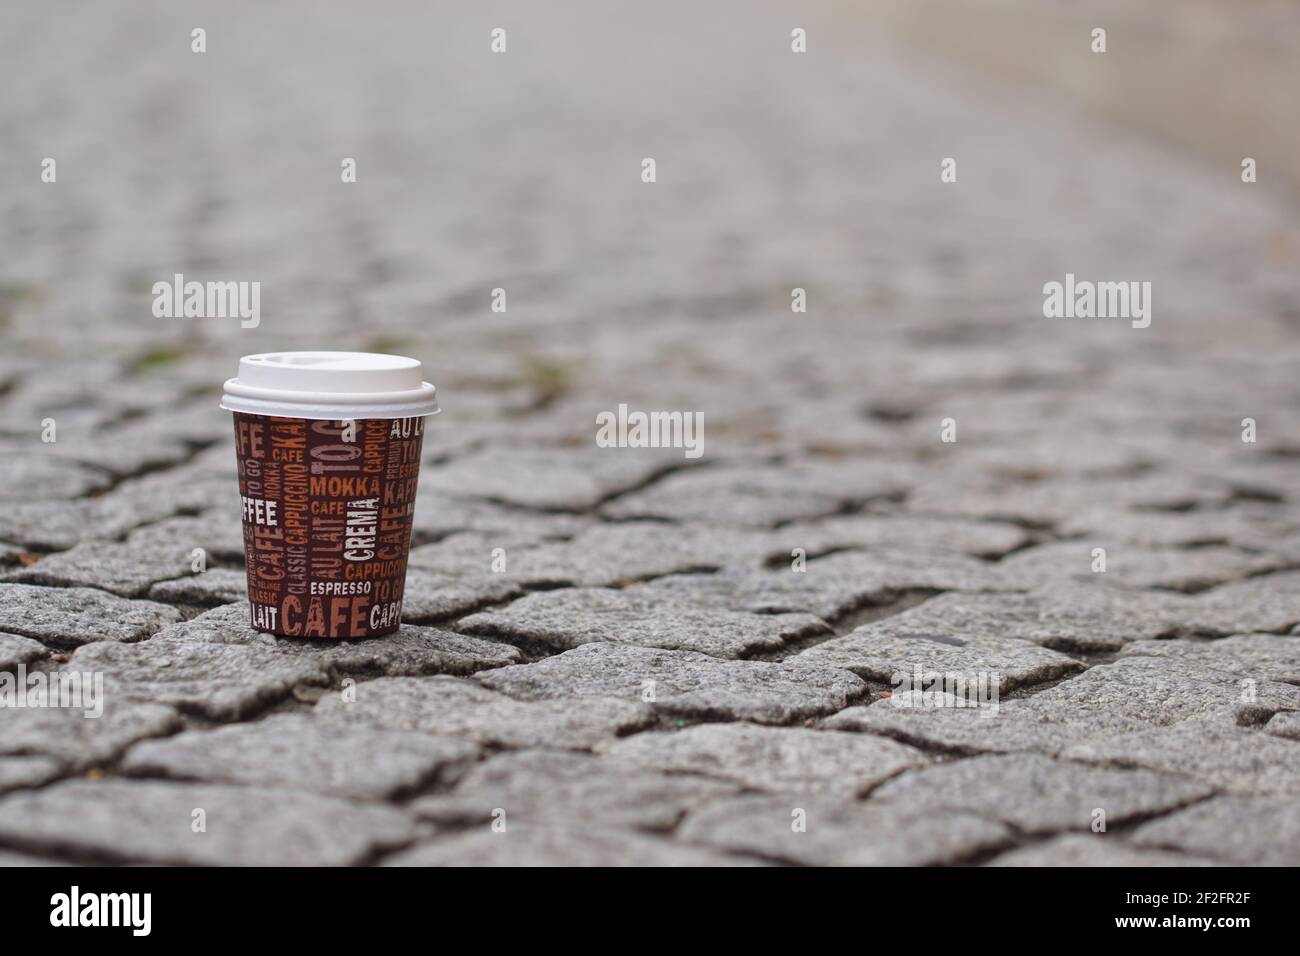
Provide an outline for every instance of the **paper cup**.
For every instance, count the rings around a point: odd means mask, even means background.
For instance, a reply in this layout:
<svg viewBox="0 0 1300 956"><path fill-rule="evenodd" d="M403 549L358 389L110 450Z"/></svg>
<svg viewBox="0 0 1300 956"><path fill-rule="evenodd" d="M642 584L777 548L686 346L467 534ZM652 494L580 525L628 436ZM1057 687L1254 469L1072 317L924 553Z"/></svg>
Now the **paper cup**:
<svg viewBox="0 0 1300 956"><path fill-rule="evenodd" d="M222 407L233 411L251 623L259 631L286 637L319 638L363 638L391 633L399 627L426 415L437 413L436 388L422 380L420 362L409 358L368 353L324 352L283 352L242 357L238 377L225 382Z"/></svg>

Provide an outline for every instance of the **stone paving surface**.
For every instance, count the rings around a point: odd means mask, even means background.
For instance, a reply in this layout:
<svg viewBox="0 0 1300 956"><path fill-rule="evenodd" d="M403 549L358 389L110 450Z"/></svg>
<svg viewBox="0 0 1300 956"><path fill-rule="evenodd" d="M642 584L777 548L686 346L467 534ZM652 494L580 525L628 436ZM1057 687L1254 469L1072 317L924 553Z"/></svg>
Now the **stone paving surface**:
<svg viewBox="0 0 1300 956"><path fill-rule="evenodd" d="M509 53L488 53L489 19L431 5L396 5L389 16L235 3L187 8L147 2L128 23L105 5L84 5L74 30L36 4L5 3L0 22L0 253L0 687L100 675L102 717L69 707L0 707L0 864L1198 865L1300 863L1300 239L1295 216L1260 184L1026 94L970 81L869 35L846 9L715 5L672 11L582 5L559 17L527 3L509 9ZM402 630L365 643L305 643L262 635L248 627L231 423L216 401L240 354L289 348L377 349L417 355L441 394L424 453ZM1153 282L1152 325L1042 317L1042 285L1065 276ZM262 282L262 320L154 318L149 287L172 277ZM703 413L703 451L597 448L596 414L618 407ZM809 29L810 53L788 52L794 25ZM192 27L208 29L208 53L189 52ZM938 182L944 156L958 158L958 182ZM358 182L340 183L341 157L357 158ZM644 156L657 158L658 182L639 181ZM57 183L38 178L45 156L57 158ZM793 288L807 290L808 312L790 311Z"/></svg>

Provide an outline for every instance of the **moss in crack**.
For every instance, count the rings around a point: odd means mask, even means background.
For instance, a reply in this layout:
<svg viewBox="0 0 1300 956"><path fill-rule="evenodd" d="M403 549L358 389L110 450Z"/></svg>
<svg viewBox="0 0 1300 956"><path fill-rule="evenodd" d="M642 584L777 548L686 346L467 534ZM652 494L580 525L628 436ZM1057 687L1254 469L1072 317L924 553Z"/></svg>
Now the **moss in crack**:
<svg viewBox="0 0 1300 956"><path fill-rule="evenodd" d="M572 366L539 356L526 356L521 359L521 364L518 383L533 393L535 400L535 407L540 408L552 403L570 392L574 386Z"/></svg>
<svg viewBox="0 0 1300 956"><path fill-rule="evenodd" d="M187 357L189 353L183 349L171 346L157 346L135 357L129 364L127 374L133 377L144 375L157 369L177 363Z"/></svg>
<svg viewBox="0 0 1300 956"><path fill-rule="evenodd" d="M6 283L0 282L0 328L4 328L10 325L15 311L20 304L34 297L35 287L19 283Z"/></svg>

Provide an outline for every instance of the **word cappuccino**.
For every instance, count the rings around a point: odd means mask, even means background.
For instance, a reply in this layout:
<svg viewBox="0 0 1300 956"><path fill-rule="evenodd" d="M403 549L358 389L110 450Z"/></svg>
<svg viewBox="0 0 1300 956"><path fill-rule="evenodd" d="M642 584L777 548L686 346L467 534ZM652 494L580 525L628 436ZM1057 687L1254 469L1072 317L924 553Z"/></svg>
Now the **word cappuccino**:
<svg viewBox="0 0 1300 956"><path fill-rule="evenodd" d="M598 447L639 448L683 448L685 459L699 458L703 453L703 414L699 412L661 411L649 412L629 410L627 404L620 404L616 412L602 411L596 415L597 430L596 443Z"/></svg>
<svg viewBox="0 0 1300 956"><path fill-rule="evenodd" d="M1133 328L1147 328L1151 322L1151 282L1094 282L1086 280L1077 281L1073 273L1067 273L1064 283L1052 281L1043 286L1044 301L1043 315L1048 318L1129 318Z"/></svg>
<svg viewBox="0 0 1300 956"><path fill-rule="evenodd" d="M260 323L260 281L211 281L207 282L185 281L183 274L174 274L173 282L160 281L154 283L151 290L154 297L152 312L156 318L216 318L239 317L242 328L256 328Z"/></svg>

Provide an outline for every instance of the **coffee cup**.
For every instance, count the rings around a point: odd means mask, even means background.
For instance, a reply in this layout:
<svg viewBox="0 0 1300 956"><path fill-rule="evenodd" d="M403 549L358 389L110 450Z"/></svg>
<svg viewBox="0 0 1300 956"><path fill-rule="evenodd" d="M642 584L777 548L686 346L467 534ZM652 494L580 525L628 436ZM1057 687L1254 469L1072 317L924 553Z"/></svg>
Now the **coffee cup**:
<svg viewBox="0 0 1300 956"><path fill-rule="evenodd" d="M225 382L221 407L233 412L251 624L256 630L287 638L367 638L392 633L399 627L426 416L437 413L436 388L422 379L422 363L412 358L374 353L313 351L265 353L241 357L237 376Z"/></svg>

